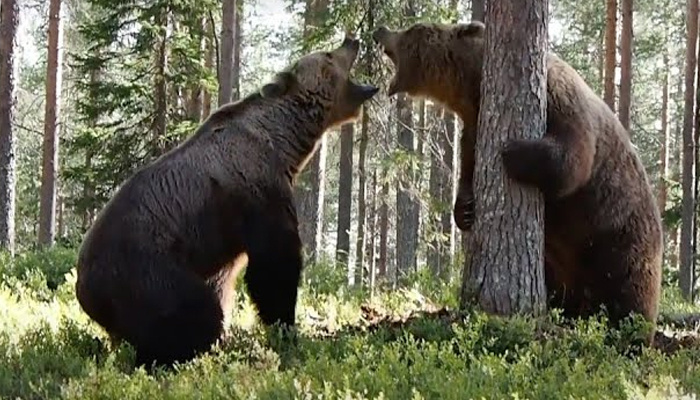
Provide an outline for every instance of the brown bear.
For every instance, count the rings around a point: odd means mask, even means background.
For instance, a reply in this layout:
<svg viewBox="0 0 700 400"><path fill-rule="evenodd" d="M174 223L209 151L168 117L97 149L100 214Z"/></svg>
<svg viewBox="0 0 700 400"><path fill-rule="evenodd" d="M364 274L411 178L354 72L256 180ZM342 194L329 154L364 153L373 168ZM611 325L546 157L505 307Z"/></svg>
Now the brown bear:
<svg viewBox="0 0 700 400"><path fill-rule="evenodd" d="M218 109L199 126L194 135L174 149L138 171L125 182L100 213L84 239L79 254L76 290L79 302L84 311L114 337L125 340L135 347L139 366L166 365L186 361L208 350L222 335L228 314L232 311L232 295L237 272L247 263L244 280L262 322L292 327L295 322L295 309L302 265L301 244L292 192L293 180L308 160L325 131L357 116L362 105L379 90L373 86L356 84L348 77L359 50L359 40L346 37L342 45L331 52L320 51L305 56L277 75L257 93Z"/></svg>
<svg viewBox="0 0 700 400"><path fill-rule="evenodd" d="M575 70L551 52L547 59L547 124L545 137L537 140L512 140L506 144L501 153L507 175L518 182L538 187L545 195L545 253L546 285L551 296L550 306L563 308L566 316L585 316L598 312L603 305L611 322L617 323L634 311L653 323L657 318L661 281L662 234L661 219L644 167L631 142L628 134L611 110L589 87ZM389 96L402 91L414 96L425 96L444 104L459 115L464 123L461 141L461 168L454 217L460 230L470 230L474 219L472 179L483 60L485 25L480 22L446 25L419 22L404 30L392 31L382 26L372 34L396 69L388 90Z"/></svg>

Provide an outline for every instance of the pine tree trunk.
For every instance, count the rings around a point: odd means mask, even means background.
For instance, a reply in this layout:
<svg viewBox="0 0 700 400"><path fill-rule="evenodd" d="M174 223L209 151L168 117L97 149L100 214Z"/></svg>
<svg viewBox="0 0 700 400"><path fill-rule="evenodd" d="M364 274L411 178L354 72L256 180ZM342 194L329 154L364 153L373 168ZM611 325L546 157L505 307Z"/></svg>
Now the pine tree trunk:
<svg viewBox="0 0 700 400"><path fill-rule="evenodd" d="M379 277L386 278L388 275L389 262L388 257L389 211L388 202L390 189L387 179L387 171L384 166L382 169L382 183L380 200L381 204L379 208L379 232L380 236L379 249L379 256L378 269L377 273Z"/></svg>
<svg viewBox="0 0 700 400"><path fill-rule="evenodd" d="M418 227L414 225L414 202L412 192L413 178L414 172L411 163L400 170L397 182L397 201L396 226L397 280L416 268L417 231ZM415 154L413 131L413 122L412 101L404 94L400 94L396 102L398 142L399 149L412 159Z"/></svg>
<svg viewBox="0 0 700 400"><path fill-rule="evenodd" d="M480 21L484 22L484 20L485 0L472 0L472 17L471 19L475 21Z"/></svg>
<svg viewBox="0 0 700 400"><path fill-rule="evenodd" d="M367 236L369 241L368 246L368 258L367 267L368 272L367 274L369 282L368 283L370 289L370 293L373 293L375 287L377 272L377 266L375 253L377 234L371 234ZM377 199L378 195L377 172L375 168L372 172L371 196L369 206L370 213L368 219L369 232L377 232L378 225L377 221L378 211Z"/></svg>
<svg viewBox="0 0 700 400"><path fill-rule="evenodd" d="M431 104L429 113L431 122L429 130L427 134L430 139L432 150L430 151L431 159L429 175L428 190L432 204L438 203L442 206L442 157L441 134L435 122L440 116L441 112L435 104ZM438 234L442 233L441 215L444 211L435 212L431 207L429 215L430 233L433 238L430 242L427 253L427 264L432 270L434 276L439 276L443 267L442 262L445 252L442 237Z"/></svg>
<svg viewBox="0 0 700 400"><path fill-rule="evenodd" d="M16 97L15 84L16 64L16 39L19 16L19 5L17 0L2 0L0 14L0 247L13 255L15 250L15 181L16 167L15 152L16 140L13 126Z"/></svg>
<svg viewBox="0 0 700 400"><path fill-rule="evenodd" d="M697 59L696 55L698 28L698 0L687 0L686 29L687 39L686 46L684 112L682 159L681 183L682 189L681 222L680 247L679 252L680 269L679 283L683 297L691 302L693 297L692 291L694 280L692 245L693 221L693 150L694 107L696 92L695 84Z"/></svg>
<svg viewBox="0 0 700 400"><path fill-rule="evenodd" d="M62 37L60 16L61 0L50 0L49 10L48 41L45 112L42 162L42 169L38 242L40 246L50 247L54 244L56 233L56 208L59 131L60 101L62 65L60 47Z"/></svg>
<svg viewBox="0 0 700 400"><path fill-rule="evenodd" d="M455 145L458 141L456 138L456 119L455 114L446 109L444 115L445 130L441 142L442 151L444 156L441 180L441 203L447 206L441 214L441 236L449 241L445 245L444 259L441 262L441 277L445 280L448 276L448 266L452 263L455 249L455 238L454 219L452 215L450 205L454 204L453 192L455 179L453 179L454 165Z"/></svg>
<svg viewBox="0 0 700 400"><path fill-rule="evenodd" d="M219 53L221 58L219 62L219 88L218 107L228 103L232 100L233 78L233 71L235 39L235 29L236 13L237 9L236 0L222 0L222 27Z"/></svg>
<svg viewBox="0 0 700 400"><path fill-rule="evenodd" d="M633 34L633 0L622 0L622 10L621 55L621 70L619 104L619 118L625 129L630 130L630 119L631 93L633 45L632 46Z"/></svg>
<svg viewBox="0 0 700 400"><path fill-rule="evenodd" d="M167 62L167 31L168 33L167 25L169 21L167 10L163 10L159 21L166 27L157 45L155 65L156 72L154 82L154 91L155 105L153 127L153 156L156 157L163 153L165 146L165 140L167 133L167 115L168 95L166 79Z"/></svg>
<svg viewBox="0 0 700 400"><path fill-rule="evenodd" d="M506 176L499 153L508 139L540 139L545 132L546 116L546 93L547 1L515 1L511 2L493 2L488 5L486 20L484 72L479 120L474 180L475 188L476 221L472 235L473 250L469 271L464 276L461 302L463 308L476 301L484 311L506 315L521 313L539 314L545 310L544 259L543 249L544 235L544 203L539 190L516 183ZM519 104L517 108L508 104Z"/></svg>
<svg viewBox="0 0 700 400"><path fill-rule="evenodd" d="M351 213L352 198L353 160L354 124L350 123L341 126L340 139L340 154L339 171L338 194L338 215L337 230L336 261L341 265L350 268L348 263L350 247ZM355 276L351 274L347 276Z"/></svg>
<svg viewBox="0 0 700 400"><path fill-rule="evenodd" d="M661 212L665 211L667 199L667 185L666 180L669 179L669 149L671 140L671 136L668 122L669 104L669 64L668 52L664 50L663 61L662 103L661 118L661 130L660 134L661 140L659 159L660 163L660 177L658 191L658 205Z"/></svg>
<svg viewBox="0 0 700 400"><path fill-rule="evenodd" d="M232 79L233 89L232 96L232 100L236 101L241 98L240 85L241 55L242 43L241 44L242 36L243 2L243 0L237 0L237 9L235 15L234 49L233 56Z"/></svg>
<svg viewBox="0 0 700 400"><path fill-rule="evenodd" d="M205 52L204 67L206 71L213 71L215 54L214 42L214 38L208 36L205 40ZM212 106L212 94L210 90L205 89L202 98L202 119L204 120L210 115ZM205 27L205 32L212 32L213 30L211 23L207 20Z"/></svg>
<svg viewBox="0 0 700 400"><path fill-rule="evenodd" d="M368 225L366 192L367 186L366 155L368 143L369 115L367 106L363 106L362 111L361 129L360 133L358 161L358 166L357 170L359 183L358 188L358 202L357 231L356 252L355 275L355 283L362 279L362 275L366 265L365 254L367 249L365 232L366 232L365 226ZM371 266L372 259L368 260Z"/></svg>
<svg viewBox="0 0 700 400"><path fill-rule="evenodd" d="M604 100L613 112L615 111L615 74L617 47L616 48L617 28L617 0L606 0L606 19L605 42L605 62L604 85Z"/></svg>

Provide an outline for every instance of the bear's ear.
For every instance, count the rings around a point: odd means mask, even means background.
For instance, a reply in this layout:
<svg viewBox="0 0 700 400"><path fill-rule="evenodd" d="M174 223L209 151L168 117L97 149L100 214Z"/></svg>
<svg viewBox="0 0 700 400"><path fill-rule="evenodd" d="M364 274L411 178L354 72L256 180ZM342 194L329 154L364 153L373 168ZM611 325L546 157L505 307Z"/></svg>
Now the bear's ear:
<svg viewBox="0 0 700 400"><path fill-rule="evenodd" d="M485 30L485 26L483 22L479 21L472 21L468 23L460 25L459 36L478 37L483 36Z"/></svg>
<svg viewBox="0 0 700 400"><path fill-rule="evenodd" d="M284 71L275 75L273 82L266 84L261 88L260 93L263 98L276 98L282 96L288 92L294 84L295 78L293 73L288 71Z"/></svg>

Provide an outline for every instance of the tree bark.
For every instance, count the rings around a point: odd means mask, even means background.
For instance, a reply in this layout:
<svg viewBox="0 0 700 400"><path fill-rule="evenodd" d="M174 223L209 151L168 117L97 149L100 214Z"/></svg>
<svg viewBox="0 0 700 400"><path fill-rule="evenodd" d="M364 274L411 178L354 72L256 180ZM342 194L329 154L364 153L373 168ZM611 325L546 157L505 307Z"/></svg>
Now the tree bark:
<svg viewBox="0 0 700 400"><path fill-rule="evenodd" d="M659 158L660 164L660 175L658 191L658 205L661 212L665 211L667 199L667 179L669 179L669 150L671 143L671 136L668 122L669 104L669 87L670 83L669 76L669 60L667 51L664 49L663 61L662 96L661 125L661 130L660 135L661 141Z"/></svg>
<svg viewBox="0 0 700 400"><path fill-rule="evenodd" d="M366 193L367 185L366 156L368 141L369 119L368 107L363 105L362 113L358 160L358 214L357 219L358 223L357 230L356 253L355 274L355 283L362 279L363 272L365 269L365 255L367 248L366 241L365 228L368 224L367 211L367 197ZM371 265L373 259L369 258L369 264Z"/></svg>
<svg viewBox="0 0 700 400"><path fill-rule="evenodd" d="M338 194L338 211L336 257L336 261L341 265L350 268L348 263L350 247L351 213L352 197L353 153L354 131L354 123L349 123L341 126L340 139L340 154L339 171Z"/></svg>
<svg viewBox="0 0 700 400"><path fill-rule="evenodd" d="M379 277L386 278L388 274L388 268L389 264L388 259L388 239L389 217L389 212L388 201L390 188L387 179L388 172L386 167L382 167L382 181L380 201L381 205L379 208L379 232L380 236L379 245L379 252L378 269L377 273Z"/></svg>
<svg viewBox="0 0 700 400"><path fill-rule="evenodd" d="M2 0L0 14L0 247L14 255L15 247L15 191L16 167L15 152L16 140L13 126L16 99L15 80L16 67L15 62L16 39L19 16L19 5L17 0Z"/></svg>
<svg viewBox="0 0 700 400"><path fill-rule="evenodd" d="M410 159L406 168L400 172L397 181L396 243L397 271L397 281L410 271L414 270L416 266L417 228L414 223L415 202L412 195L414 181L413 160L415 150L414 145L412 101L404 94L400 94L396 102L398 142L399 149Z"/></svg>
<svg viewBox="0 0 700 400"><path fill-rule="evenodd" d="M692 301L693 295L692 291L694 280L692 245L693 217L693 146L694 108L696 92L695 85L697 58L696 54L698 34L698 0L687 0L686 27L686 51L684 105L684 115L681 180L682 192L680 248L679 253L680 269L679 284L683 296L687 301Z"/></svg>
<svg viewBox="0 0 700 400"><path fill-rule="evenodd" d="M162 36L157 44L155 66L156 72L154 80L154 93L155 109L153 125L153 156L156 157L163 153L165 146L165 140L167 133L167 115L168 95L166 78L167 62L167 43L168 31L167 26L169 22L168 16L169 12L165 9L159 19L159 21L164 27Z"/></svg>
<svg viewBox="0 0 700 400"><path fill-rule="evenodd" d="M429 131L427 134L431 141L431 158L428 190L431 199L431 203L440 205L437 212L432 211L429 215L430 227L432 238L427 254L427 262L436 277L440 275L446 255L444 240L442 236L442 216L446 211L449 215L449 207L442 203L443 199L443 178L444 150L442 143L442 134L440 130L434 122L440 118L442 113L439 107L431 104L429 113L431 122Z"/></svg>
<svg viewBox="0 0 700 400"><path fill-rule="evenodd" d="M616 48L617 28L617 0L606 0L606 19L605 42L605 61L604 84L604 100L611 110L615 111L615 74L617 47Z"/></svg>
<svg viewBox="0 0 700 400"><path fill-rule="evenodd" d="M214 38L208 36L205 40L205 56L204 67L206 71L213 71L214 65L215 52L214 43ZM211 113L212 96L211 90L205 89L203 93L202 104L202 119L206 119ZM206 22L207 31L212 31L214 29L209 21Z"/></svg>
<svg viewBox="0 0 700 400"><path fill-rule="evenodd" d="M235 16L234 48L233 55L232 80L233 87L232 92L232 100L236 101L241 98L240 85L241 56L242 44L242 25L244 1L242 0L238 0Z"/></svg>
<svg viewBox="0 0 700 400"><path fill-rule="evenodd" d="M521 313L539 314L545 310L544 259L543 251L544 233L544 205L541 193L537 189L517 184L506 176L499 153L508 140L519 139L537 140L544 135L546 120L546 93L547 1L542 1L491 2L486 12L489 23L486 27L484 69L481 105L479 117L474 181L475 189L476 220L472 236L473 251L469 271L464 276L461 301L463 308L475 301L484 311L506 315ZM511 102L519 107L508 107Z"/></svg>
<svg viewBox="0 0 700 400"><path fill-rule="evenodd" d="M441 136L441 144L443 156L443 164L441 180L441 201L446 207L441 214L441 236L447 240L444 249L443 257L440 274L443 279L447 279L449 270L448 267L452 263L455 251L455 238L454 219L452 215L450 205L454 204L454 198L453 193L455 178L454 180L454 164L455 146L458 141L456 137L456 115L445 108L444 119L444 124L445 128L444 132Z"/></svg>
<svg viewBox="0 0 700 400"><path fill-rule="evenodd" d="M626 130L630 131L631 84L632 79L633 35L633 0L622 0L622 7L621 52L621 71L620 84L619 107L619 119Z"/></svg>
<svg viewBox="0 0 700 400"><path fill-rule="evenodd" d="M220 55L218 80L219 86L218 107L228 103L232 100L233 80L233 71L235 40L235 26L237 7L237 0L223 0L222 7L222 25L220 45Z"/></svg>
<svg viewBox="0 0 700 400"><path fill-rule="evenodd" d="M484 20L485 0L472 0L472 20L484 22Z"/></svg>
<svg viewBox="0 0 700 400"><path fill-rule="evenodd" d="M62 65L60 48L62 39L60 12L61 6L61 0L50 0L49 10L48 41L45 110L42 162L42 169L38 244L43 247L49 247L54 244L56 233L56 208L59 131L60 103Z"/></svg>

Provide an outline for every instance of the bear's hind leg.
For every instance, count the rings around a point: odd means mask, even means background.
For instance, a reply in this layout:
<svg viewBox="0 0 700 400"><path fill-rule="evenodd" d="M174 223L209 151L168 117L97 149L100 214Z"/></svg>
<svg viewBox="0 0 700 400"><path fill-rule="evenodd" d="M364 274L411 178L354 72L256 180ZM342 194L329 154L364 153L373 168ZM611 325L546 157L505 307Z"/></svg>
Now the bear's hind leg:
<svg viewBox="0 0 700 400"><path fill-rule="evenodd" d="M123 309L122 319L123 337L136 348L136 366L169 366L176 362L185 362L209 350L223 332L223 314L217 297L212 289L199 277L180 266L172 266L164 267L160 265L149 271L148 287L132 288L130 306Z"/></svg>

